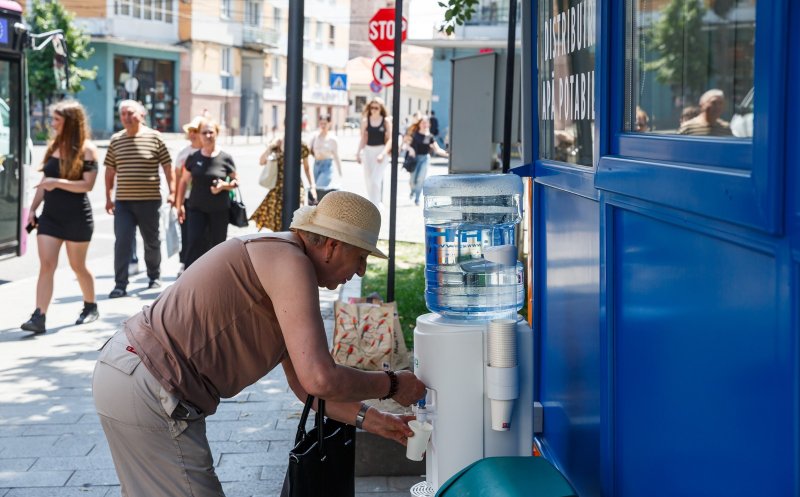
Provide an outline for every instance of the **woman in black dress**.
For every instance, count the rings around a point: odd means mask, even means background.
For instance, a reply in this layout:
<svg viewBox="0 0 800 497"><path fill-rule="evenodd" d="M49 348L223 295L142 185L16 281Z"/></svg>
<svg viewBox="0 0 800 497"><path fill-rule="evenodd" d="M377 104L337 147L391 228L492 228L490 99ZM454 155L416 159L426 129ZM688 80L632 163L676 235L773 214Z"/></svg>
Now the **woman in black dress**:
<svg viewBox="0 0 800 497"><path fill-rule="evenodd" d="M51 121L55 136L49 144L43 162L42 171L45 175L37 186L27 221L38 228L37 243L40 265L36 297L36 308L30 319L20 326L24 330L39 334L46 331L45 316L53 294L53 278L62 244L66 245L68 260L76 276L83 296L84 306L75 324L94 322L99 316L95 299L94 278L86 266L86 257L93 230L92 210L87 194L93 187L96 179L98 154L96 146L89 140L90 133L85 111L77 101L65 101L52 106ZM42 214L37 219L35 212L43 201Z"/></svg>
<svg viewBox="0 0 800 497"><path fill-rule="evenodd" d="M218 148L216 140L219 132L219 125L211 119L204 119L199 126L202 146L200 150L192 154L185 160L183 172L178 183L176 198L176 204L180 223L188 222L187 231L187 249L185 260L186 269L209 249L226 240L230 205L230 197L228 192L236 188L238 183L235 165L231 156ZM192 184L191 194L184 208L184 194L190 180Z"/></svg>

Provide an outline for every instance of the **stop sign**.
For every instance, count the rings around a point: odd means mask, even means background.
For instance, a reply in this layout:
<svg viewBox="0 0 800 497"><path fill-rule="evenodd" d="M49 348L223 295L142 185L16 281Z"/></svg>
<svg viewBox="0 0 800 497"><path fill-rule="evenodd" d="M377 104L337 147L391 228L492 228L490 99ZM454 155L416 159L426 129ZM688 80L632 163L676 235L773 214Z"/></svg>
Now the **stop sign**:
<svg viewBox="0 0 800 497"><path fill-rule="evenodd" d="M384 8L378 10L369 22L369 31L368 38L378 50L382 52L394 50L395 28L395 9L389 8ZM405 41L407 37L407 21L404 17L402 20L402 41Z"/></svg>

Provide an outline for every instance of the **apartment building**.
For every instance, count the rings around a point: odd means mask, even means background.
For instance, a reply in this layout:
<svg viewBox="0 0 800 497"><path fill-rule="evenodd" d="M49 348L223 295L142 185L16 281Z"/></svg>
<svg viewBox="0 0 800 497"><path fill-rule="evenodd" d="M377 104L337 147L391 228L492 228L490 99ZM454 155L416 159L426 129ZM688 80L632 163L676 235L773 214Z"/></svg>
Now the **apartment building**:
<svg viewBox="0 0 800 497"><path fill-rule="evenodd" d="M305 13L303 31L303 83L302 98L304 106L302 120L304 129L315 129L319 116L327 114L331 116L334 126L343 125L347 114L347 90L332 89L331 75L344 74L347 61L350 32L349 0L306 0L304 4ZM287 64L289 0L271 2L271 23L280 30L277 49L270 53L267 68L268 77L264 92L265 124L272 130L283 130L285 113L286 75Z"/></svg>
<svg viewBox="0 0 800 497"><path fill-rule="evenodd" d="M141 101L148 110L148 124L163 132L175 132L195 115L206 113L216 118L228 133L259 134L283 128L285 109L289 0L83 0L64 0L65 6L76 14L76 22L90 34L95 52L85 65L98 67L98 80L89 83L78 96L91 114L93 130L97 136L107 136L121 127L115 109L119 101L130 98ZM331 89L330 74L345 73L349 37L349 0L307 0L305 4L303 81L304 121L308 127L315 127L319 114L330 114L339 122L344 123L347 105L347 92Z"/></svg>
<svg viewBox="0 0 800 497"><path fill-rule="evenodd" d="M186 50L178 44L179 0L62 0L66 8L76 14L76 23L91 34L94 54L85 64L98 67L97 80L86 83L84 90L77 95L89 113L93 131L98 137L109 136L113 130L121 128L115 108L119 101L129 98L141 101L149 110L148 121L151 126L162 131L173 131L177 129L177 110L181 59Z"/></svg>

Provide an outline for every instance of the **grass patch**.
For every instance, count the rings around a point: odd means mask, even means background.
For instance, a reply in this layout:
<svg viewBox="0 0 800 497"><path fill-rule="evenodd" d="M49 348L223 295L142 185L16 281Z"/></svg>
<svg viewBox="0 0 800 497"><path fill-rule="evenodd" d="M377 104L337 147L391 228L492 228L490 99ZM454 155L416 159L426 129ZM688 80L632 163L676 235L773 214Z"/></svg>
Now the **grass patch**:
<svg viewBox="0 0 800 497"><path fill-rule="evenodd" d="M424 244L417 243L395 242L395 290L394 294L404 338L409 349L413 346L413 333L417 317L429 312L424 301L425 278L424 274L425 252ZM367 272L362 280L362 296L367 296L376 292L386 301L387 285L388 261L371 256L368 260ZM384 253L388 253L388 243L383 240L379 242L379 247Z"/></svg>

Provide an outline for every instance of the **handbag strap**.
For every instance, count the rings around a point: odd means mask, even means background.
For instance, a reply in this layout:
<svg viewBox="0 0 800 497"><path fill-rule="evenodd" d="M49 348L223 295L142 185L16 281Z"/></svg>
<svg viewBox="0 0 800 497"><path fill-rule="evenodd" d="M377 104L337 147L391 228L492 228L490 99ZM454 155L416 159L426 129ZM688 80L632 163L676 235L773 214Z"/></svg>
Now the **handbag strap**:
<svg viewBox="0 0 800 497"><path fill-rule="evenodd" d="M320 452L323 461L325 459L326 455L324 444L324 431L323 433L325 410L325 401L322 399L318 399L318 408L315 417L315 423L317 430L318 440ZM315 396L308 394L306 402L299 423L295 441L295 445L307 436L306 428L306 424Z"/></svg>

